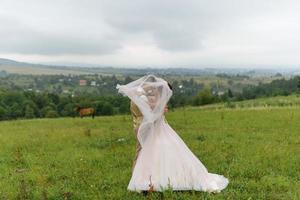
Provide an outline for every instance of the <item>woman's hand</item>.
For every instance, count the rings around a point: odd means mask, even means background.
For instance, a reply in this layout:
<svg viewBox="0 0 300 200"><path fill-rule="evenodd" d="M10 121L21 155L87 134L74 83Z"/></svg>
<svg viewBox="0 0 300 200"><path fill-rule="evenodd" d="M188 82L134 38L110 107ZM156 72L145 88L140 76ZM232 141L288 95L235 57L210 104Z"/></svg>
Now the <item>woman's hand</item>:
<svg viewBox="0 0 300 200"><path fill-rule="evenodd" d="M167 113L168 111L168 107L167 105L164 109L164 113Z"/></svg>

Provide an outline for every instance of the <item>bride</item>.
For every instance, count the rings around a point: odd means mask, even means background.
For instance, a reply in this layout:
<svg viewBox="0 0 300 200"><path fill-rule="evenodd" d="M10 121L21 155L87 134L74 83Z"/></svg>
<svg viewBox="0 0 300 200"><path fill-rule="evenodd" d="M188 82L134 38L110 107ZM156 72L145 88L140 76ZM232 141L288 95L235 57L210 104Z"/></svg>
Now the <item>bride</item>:
<svg viewBox="0 0 300 200"><path fill-rule="evenodd" d="M134 191L162 191L167 189L178 190L193 190L211 192L219 192L225 188L229 182L224 176L211 173L210 174L201 162L191 151L177 134L166 121L164 114L164 109L172 94L171 89L166 81L153 75L148 75L126 85L117 85L117 88L121 94L128 96L131 100L138 108L143 117L137 131L137 135L138 141L141 147L134 167L132 176L127 189Z"/></svg>

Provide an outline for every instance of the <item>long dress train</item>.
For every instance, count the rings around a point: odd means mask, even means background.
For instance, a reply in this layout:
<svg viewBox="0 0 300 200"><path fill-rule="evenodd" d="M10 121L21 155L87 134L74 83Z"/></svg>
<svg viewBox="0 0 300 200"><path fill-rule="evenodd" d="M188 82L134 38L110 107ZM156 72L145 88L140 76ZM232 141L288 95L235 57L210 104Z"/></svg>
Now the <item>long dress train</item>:
<svg viewBox="0 0 300 200"><path fill-rule="evenodd" d="M167 189L178 190L192 190L212 192L219 192L228 186L229 180L221 175L209 173L206 168L196 156L191 151L177 134L166 121L163 113L163 109L171 96L172 92L165 81L152 75L148 75L126 85L120 86L119 84L117 87L121 93L128 96L139 108L143 114L144 118L142 123L138 131L138 138L142 148L135 165L131 179L127 188L133 191L146 191L150 189L157 191L162 191Z"/></svg>

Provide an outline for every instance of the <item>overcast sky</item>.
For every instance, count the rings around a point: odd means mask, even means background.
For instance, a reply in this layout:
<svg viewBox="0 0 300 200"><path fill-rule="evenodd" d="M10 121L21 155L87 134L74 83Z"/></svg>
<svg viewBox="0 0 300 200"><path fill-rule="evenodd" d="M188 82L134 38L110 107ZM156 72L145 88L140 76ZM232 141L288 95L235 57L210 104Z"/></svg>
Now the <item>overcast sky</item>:
<svg viewBox="0 0 300 200"><path fill-rule="evenodd" d="M14 59L22 61L40 63L85 63L115 66L161 66L172 67L245 66L300 66L300 0L294 0L138 0L23 0L0 0L0 57Z"/></svg>

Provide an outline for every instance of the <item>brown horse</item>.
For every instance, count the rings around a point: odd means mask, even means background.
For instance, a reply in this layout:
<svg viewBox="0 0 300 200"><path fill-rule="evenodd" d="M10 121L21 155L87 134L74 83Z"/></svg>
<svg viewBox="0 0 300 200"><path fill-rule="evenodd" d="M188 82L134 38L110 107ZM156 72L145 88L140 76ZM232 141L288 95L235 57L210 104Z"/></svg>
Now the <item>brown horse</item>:
<svg viewBox="0 0 300 200"><path fill-rule="evenodd" d="M95 117L95 114L96 112L94 108L85 108L77 107L76 110L79 114L82 119L84 116L92 116L93 119Z"/></svg>

